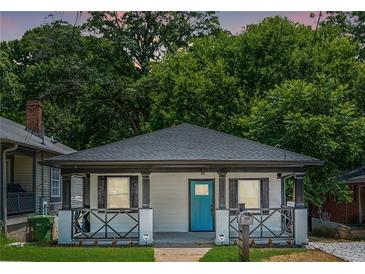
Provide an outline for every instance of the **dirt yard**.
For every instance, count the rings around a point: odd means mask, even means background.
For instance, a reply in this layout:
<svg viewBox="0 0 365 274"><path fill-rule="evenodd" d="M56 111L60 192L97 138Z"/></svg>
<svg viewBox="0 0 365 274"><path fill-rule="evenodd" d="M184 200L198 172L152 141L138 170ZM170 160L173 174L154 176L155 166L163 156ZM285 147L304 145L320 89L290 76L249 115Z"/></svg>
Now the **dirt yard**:
<svg viewBox="0 0 365 274"><path fill-rule="evenodd" d="M295 253L286 255L282 255L270 257L267 261L270 262L342 262L344 261L336 257L321 251L315 250L307 250L309 251L299 253Z"/></svg>

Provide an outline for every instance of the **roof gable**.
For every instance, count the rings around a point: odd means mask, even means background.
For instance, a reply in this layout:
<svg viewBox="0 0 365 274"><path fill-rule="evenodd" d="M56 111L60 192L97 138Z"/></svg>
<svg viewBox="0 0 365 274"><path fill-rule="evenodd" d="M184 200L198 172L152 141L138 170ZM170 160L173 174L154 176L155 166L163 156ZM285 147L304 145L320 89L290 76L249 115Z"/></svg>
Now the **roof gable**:
<svg viewBox="0 0 365 274"><path fill-rule="evenodd" d="M127 162L150 161L253 161L271 161L321 163L318 159L262 144L238 137L213 130L189 124L184 123L179 125L126 139L113 143L65 155L54 157L47 160L51 162L75 162L79 161L88 162Z"/></svg>

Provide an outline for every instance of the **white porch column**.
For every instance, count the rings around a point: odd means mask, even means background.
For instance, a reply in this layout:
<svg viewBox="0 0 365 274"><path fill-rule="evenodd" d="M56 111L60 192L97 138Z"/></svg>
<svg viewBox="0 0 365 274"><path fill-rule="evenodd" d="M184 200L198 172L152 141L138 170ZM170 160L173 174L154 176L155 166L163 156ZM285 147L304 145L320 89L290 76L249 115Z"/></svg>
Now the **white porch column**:
<svg viewBox="0 0 365 274"><path fill-rule="evenodd" d="M307 209L305 208L295 208L294 211L294 222L295 244L298 245L307 244L308 242L308 223L307 225L308 220L307 213Z"/></svg>
<svg viewBox="0 0 365 274"><path fill-rule="evenodd" d="M58 244L72 244L71 232L72 226L71 228L72 222L72 212L69 210L60 210L58 214L59 219L58 220Z"/></svg>
<svg viewBox="0 0 365 274"><path fill-rule="evenodd" d="M152 245L153 243L153 209L151 208L142 208L140 209L139 210L139 245ZM146 241L145 236L145 235L149 237Z"/></svg>
<svg viewBox="0 0 365 274"><path fill-rule="evenodd" d="M228 246L229 242L229 210L227 209L217 209L215 212L215 228L216 232L215 243L217 245L222 245L221 237L223 236L224 237L223 244Z"/></svg>

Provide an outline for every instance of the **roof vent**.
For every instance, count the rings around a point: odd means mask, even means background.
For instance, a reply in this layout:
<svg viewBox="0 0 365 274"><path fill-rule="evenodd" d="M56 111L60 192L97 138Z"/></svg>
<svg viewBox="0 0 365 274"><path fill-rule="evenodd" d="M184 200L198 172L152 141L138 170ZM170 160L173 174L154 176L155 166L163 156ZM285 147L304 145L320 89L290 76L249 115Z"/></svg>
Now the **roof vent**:
<svg viewBox="0 0 365 274"><path fill-rule="evenodd" d="M56 143L58 142L53 138L55 137L51 136L51 140L50 141L55 144Z"/></svg>

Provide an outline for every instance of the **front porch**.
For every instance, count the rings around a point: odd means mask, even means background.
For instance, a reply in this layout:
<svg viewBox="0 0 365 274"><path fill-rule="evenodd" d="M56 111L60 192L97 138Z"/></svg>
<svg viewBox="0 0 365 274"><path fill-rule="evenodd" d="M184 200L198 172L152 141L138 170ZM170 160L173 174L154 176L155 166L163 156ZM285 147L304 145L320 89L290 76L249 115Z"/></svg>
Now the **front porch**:
<svg viewBox="0 0 365 274"><path fill-rule="evenodd" d="M20 215L28 213L35 213L36 197L35 189L36 181L36 152L33 150L19 147L17 150L7 153L4 164L6 175L6 187L7 195L6 199L7 203L7 215L9 216Z"/></svg>
<svg viewBox="0 0 365 274"><path fill-rule="evenodd" d="M112 245L199 245L226 245L234 243L238 238L237 207L229 207L237 204L239 199L237 183L241 182L235 178L250 178L259 182L267 182L267 194L261 186L261 208L246 208L252 215L255 221L250 228L250 239L258 244L300 245L307 242L307 211L302 205L302 175L293 175L296 179L296 206L290 207L282 204L285 178L281 178L275 173L238 173L208 172L204 173L188 172L183 173L176 172L172 173L135 173L131 174L121 173L90 174L84 177L84 208L70 208L71 182L68 175L64 175L64 192L63 201L64 209L59 212L59 244ZM197 231L192 225L192 195L190 182L212 182L213 204L207 206L212 214L212 229L202 232ZM139 206L128 208L104 208L111 200L107 198L108 178L113 178L113 184L120 177L122 182L129 180L128 203ZM200 187L196 189L202 195L204 189ZM202 214L200 218L207 219ZM124 196L118 197L123 200ZM269 178L264 180L259 178Z"/></svg>

